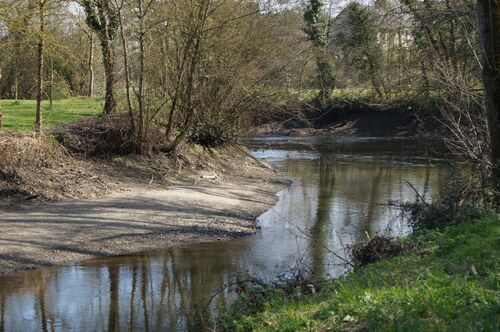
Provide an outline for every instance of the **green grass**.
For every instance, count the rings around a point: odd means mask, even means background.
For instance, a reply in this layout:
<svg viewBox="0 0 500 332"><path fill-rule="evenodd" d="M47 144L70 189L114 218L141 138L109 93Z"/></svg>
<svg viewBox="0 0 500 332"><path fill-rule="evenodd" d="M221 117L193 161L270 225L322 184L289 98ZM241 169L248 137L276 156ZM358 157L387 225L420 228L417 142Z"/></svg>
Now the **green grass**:
<svg viewBox="0 0 500 332"><path fill-rule="evenodd" d="M91 116L97 115L102 112L102 106L104 102L103 98L93 98L78 97L74 98L59 100L54 100L52 109L49 108L49 101L44 101L42 105L43 115L43 123L45 127L52 127L69 122ZM17 102L13 100L2 100L1 103L3 114L3 128L14 130L30 131L34 129L36 100L18 100Z"/></svg>
<svg viewBox="0 0 500 332"><path fill-rule="evenodd" d="M331 98L356 100L357 99L364 99L377 98L374 90L370 88L337 88L331 91ZM395 91L383 97L386 102L396 101L402 98L417 97L421 95L421 91L409 88L403 90ZM312 89L302 89L300 92L296 89L289 89L288 92L292 95L296 96L299 100L306 101L310 101L318 97L320 90L311 88ZM440 97L441 95L439 91L431 91L428 97Z"/></svg>
<svg viewBox="0 0 500 332"><path fill-rule="evenodd" d="M443 231L434 231L411 237L407 240L417 246L415 250L401 256L374 264L337 280L325 281L320 292L315 295L301 295L291 299L284 299L278 290L257 309L245 307L245 300L241 297L232 314L225 322L230 322L230 330L245 331L442 331L500 331L500 219L493 215L474 222L455 225Z"/></svg>
<svg viewBox="0 0 500 332"><path fill-rule="evenodd" d="M348 88L344 89L334 89L332 92L332 98L361 98L372 97L373 93L370 89L352 88ZM319 95L320 91L319 89L302 89L299 93L299 90L295 89L289 89L288 92L292 95L297 96L299 100L306 101L311 101Z"/></svg>

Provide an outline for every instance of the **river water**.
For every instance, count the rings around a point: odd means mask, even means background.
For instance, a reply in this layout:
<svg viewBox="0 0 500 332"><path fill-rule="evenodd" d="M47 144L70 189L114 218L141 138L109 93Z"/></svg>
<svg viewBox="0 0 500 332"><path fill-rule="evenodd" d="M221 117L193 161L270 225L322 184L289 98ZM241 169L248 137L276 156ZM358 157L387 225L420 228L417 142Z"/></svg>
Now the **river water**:
<svg viewBox="0 0 500 332"><path fill-rule="evenodd" d="M229 306L235 296L231 289L222 287L230 283L238 276L243 278L248 275L270 281L296 267L314 274L335 277L347 271L345 247L375 234L404 235L411 231L399 211L387 205L388 201L415 201L415 192L406 184L407 180L430 201L446 181L450 169L445 161L432 157L431 149L424 144L395 139L342 139L270 137L250 140L248 144L255 155L270 162L294 183L279 193L279 204L258 218L261 229L256 235L229 241L172 248L129 256L93 259L76 265L23 272L0 278L0 331L198 331L209 327L219 308ZM215 293L214 300L206 305Z"/></svg>

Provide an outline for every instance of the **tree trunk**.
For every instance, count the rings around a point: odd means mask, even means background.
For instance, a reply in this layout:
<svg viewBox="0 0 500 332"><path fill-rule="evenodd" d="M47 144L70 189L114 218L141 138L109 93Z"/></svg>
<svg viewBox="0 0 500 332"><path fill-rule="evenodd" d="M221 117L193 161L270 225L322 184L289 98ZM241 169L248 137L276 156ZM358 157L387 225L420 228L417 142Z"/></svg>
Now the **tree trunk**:
<svg viewBox="0 0 500 332"><path fill-rule="evenodd" d="M142 1L138 0L139 22L139 77L137 97L139 114L138 115L138 125L137 132L138 140L136 146L137 152L142 155L143 152L143 146L146 138L145 117L144 85L145 64L144 29L144 21L143 23L144 15L142 5Z"/></svg>
<svg viewBox="0 0 500 332"><path fill-rule="evenodd" d="M116 106L116 102L114 96L114 64L112 59L113 57L113 53L110 47L108 42L107 45L103 48L104 66L105 77L106 85L105 97L104 114L111 114L114 110Z"/></svg>
<svg viewBox="0 0 500 332"><path fill-rule="evenodd" d="M2 128L3 124L3 114L1 106L1 93L0 96L0 129ZM0 66L0 82L2 78L2 70Z"/></svg>
<svg viewBox="0 0 500 332"><path fill-rule="evenodd" d="M39 38L37 50L37 87L36 108L35 131L38 137L42 130L42 112L41 108L43 88L43 80L44 52L44 41L45 19L45 15L44 10L46 0L39 0L39 13L40 25Z"/></svg>
<svg viewBox="0 0 500 332"><path fill-rule="evenodd" d="M113 48L108 19L104 10L101 5L98 9L99 18L102 26L100 32L99 30L100 35L101 45L103 57L103 62L105 74L106 88L105 97L104 114L111 114L115 110L116 106L116 101L114 95L114 83L115 79L114 74L114 53Z"/></svg>
<svg viewBox="0 0 500 332"><path fill-rule="evenodd" d="M14 79L14 94L15 102L19 101L18 100L18 81L17 68L16 71Z"/></svg>
<svg viewBox="0 0 500 332"><path fill-rule="evenodd" d="M123 52L124 64L125 80L126 96L128 112L129 119L130 123L130 128L133 136L136 140L136 129L135 122L132 105L130 93L130 78L128 56L128 50L127 43L125 38L123 22L122 14L121 10L122 6L119 7L118 15L120 34L122 44Z"/></svg>
<svg viewBox="0 0 500 332"><path fill-rule="evenodd" d="M50 76L49 85L48 95L49 99L49 109L52 109L53 105L53 91L54 73L53 62L51 62Z"/></svg>
<svg viewBox="0 0 500 332"><path fill-rule="evenodd" d="M89 36L89 48L88 69L89 76L88 87L88 93L87 95L90 99L93 95L94 91L94 77L93 60L94 46L93 37L93 33L94 32L90 31Z"/></svg>
<svg viewBox="0 0 500 332"><path fill-rule="evenodd" d="M495 187L500 189L500 0L478 0L478 9L479 27L481 42L483 49L483 79L485 90L485 103L488 121L491 149L491 155L493 166L493 178Z"/></svg>

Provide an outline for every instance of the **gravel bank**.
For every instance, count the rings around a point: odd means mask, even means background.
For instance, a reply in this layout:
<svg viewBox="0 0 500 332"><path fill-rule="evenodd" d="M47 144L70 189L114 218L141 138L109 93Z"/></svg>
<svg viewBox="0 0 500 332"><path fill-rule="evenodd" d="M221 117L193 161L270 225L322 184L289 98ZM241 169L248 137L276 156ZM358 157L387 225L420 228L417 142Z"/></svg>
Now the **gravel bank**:
<svg viewBox="0 0 500 332"><path fill-rule="evenodd" d="M276 202L275 192L283 186L279 181L247 178L240 178L235 181L222 184L212 184L181 186L176 186L165 189L152 189L137 187L121 192L112 194L97 200L63 202L25 208L14 211L2 213L0 219L0 274L48 266L66 264L98 256L119 255L192 243L221 240L253 234L255 230L255 218L268 209Z"/></svg>

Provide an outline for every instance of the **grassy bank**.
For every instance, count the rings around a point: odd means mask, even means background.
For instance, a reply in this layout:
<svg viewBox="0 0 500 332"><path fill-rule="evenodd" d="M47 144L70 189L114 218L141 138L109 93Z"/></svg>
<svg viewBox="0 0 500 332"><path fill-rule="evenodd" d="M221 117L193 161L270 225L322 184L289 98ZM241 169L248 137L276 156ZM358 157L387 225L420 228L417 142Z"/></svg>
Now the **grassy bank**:
<svg viewBox="0 0 500 332"><path fill-rule="evenodd" d="M406 240L412 249L400 256L373 264L340 279L324 282L316 294L296 293L286 297L281 289L275 289L256 306L249 305L249 301L243 295L233 309L231 316L226 319L228 329L242 331L429 331L498 331L500 326L500 221L496 215L489 215L470 222L454 225L443 231L429 231L424 234L415 235Z"/></svg>
<svg viewBox="0 0 500 332"><path fill-rule="evenodd" d="M60 100L54 100L52 108L49 107L49 101L44 101L42 105L43 109L43 117L44 125L48 127L52 127L69 122L100 114L102 111L102 105L104 102L102 98L93 98L77 97ZM32 100L2 100L3 122L3 127L8 129L28 131L34 129L36 101Z"/></svg>

